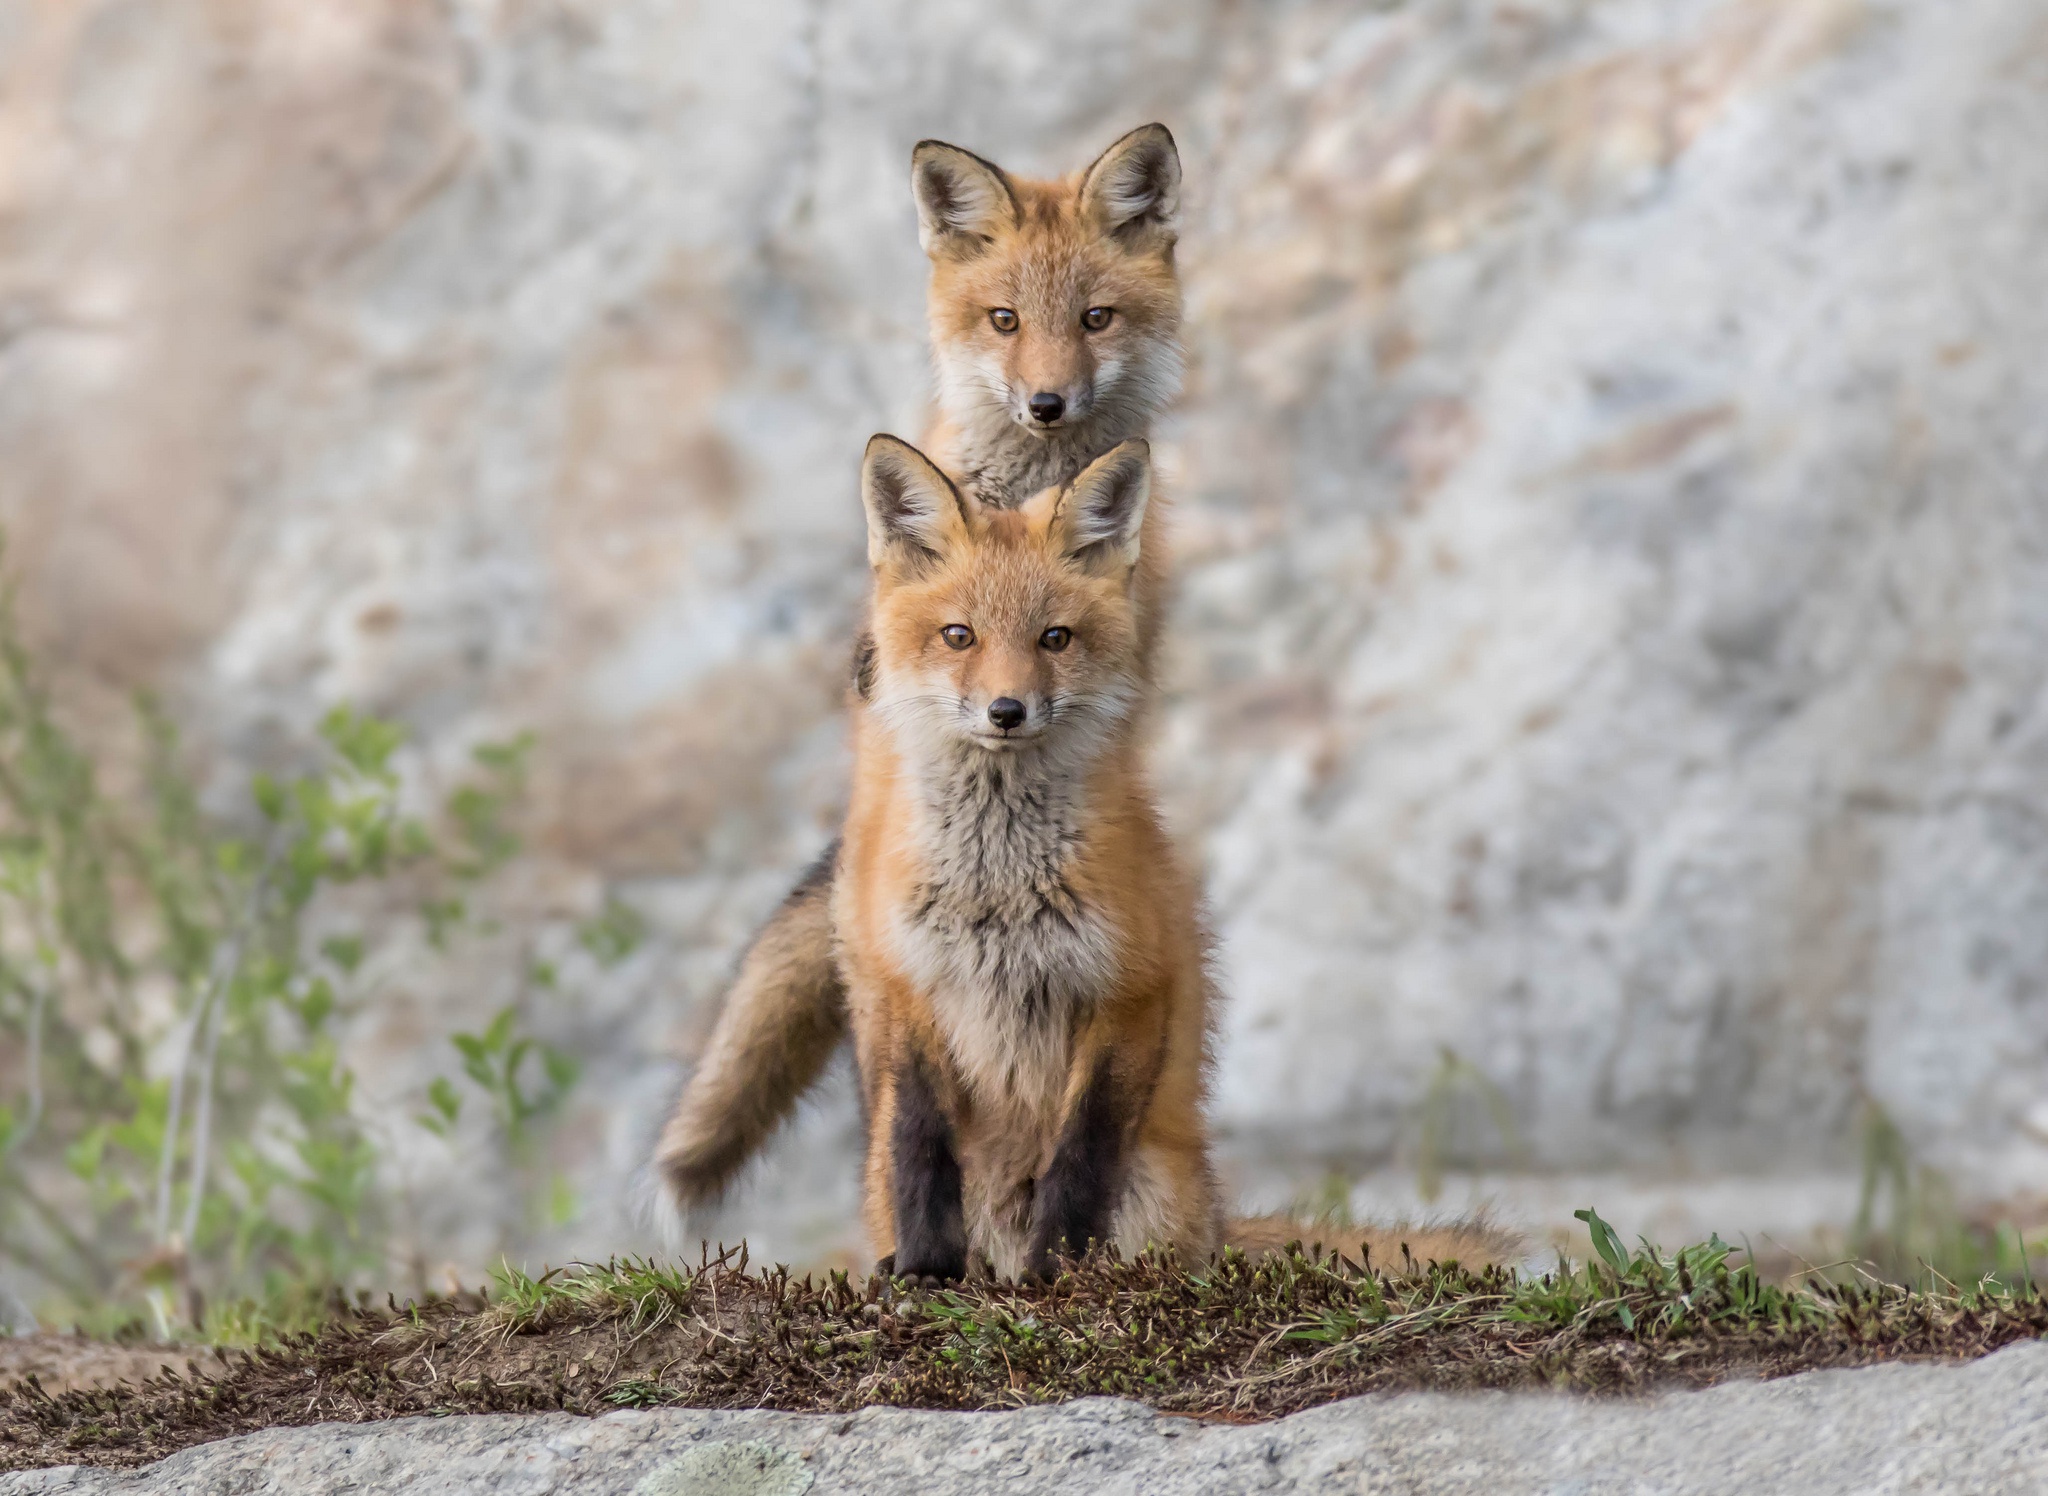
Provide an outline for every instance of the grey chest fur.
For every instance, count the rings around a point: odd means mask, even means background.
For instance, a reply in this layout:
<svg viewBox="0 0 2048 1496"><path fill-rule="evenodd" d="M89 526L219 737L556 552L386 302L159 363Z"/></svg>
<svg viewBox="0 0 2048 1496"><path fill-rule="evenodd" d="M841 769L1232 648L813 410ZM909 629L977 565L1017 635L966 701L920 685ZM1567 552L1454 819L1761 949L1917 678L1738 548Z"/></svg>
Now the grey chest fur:
<svg viewBox="0 0 2048 1496"><path fill-rule="evenodd" d="M993 431L976 431L968 440L959 458L966 484L980 503L997 508L1015 508L1047 488L1071 482L1090 461L1115 445L1115 440L1098 438L1091 444L1078 439L1023 434L1004 417Z"/></svg>
<svg viewBox="0 0 2048 1496"><path fill-rule="evenodd" d="M897 941L910 973L926 986L963 1068L1004 1089L1052 1084L1048 1069L1061 1069L1074 1018L1103 994L1115 975L1115 943L1102 913L1082 901L1069 879L1081 848L1079 806L1074 790L1011 759L971 761L934 790L923 808L926 875L901 913Z"/></svg>

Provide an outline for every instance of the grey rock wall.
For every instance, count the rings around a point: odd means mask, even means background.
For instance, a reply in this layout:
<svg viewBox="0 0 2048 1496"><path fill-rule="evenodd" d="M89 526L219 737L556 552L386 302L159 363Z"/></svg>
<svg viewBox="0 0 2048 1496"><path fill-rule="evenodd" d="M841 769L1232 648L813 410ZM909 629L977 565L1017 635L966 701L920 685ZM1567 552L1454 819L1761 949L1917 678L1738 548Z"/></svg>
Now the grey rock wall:
<svg viewBox="0 0 2048 1496"><path fill-rule="evenodd" d="M592 1062L563 1146L588 1204L561 1251L636 1245L630 1174L740 941L831 829L844 791L838 681L863 579L854 469L864 436L922 420L922 269L904 175L910 144L936 134L1033 172L1074 167L1128 125L1164 118L1185 155L1192 380L1166 438L1183 580L1157 764L1174 820L1205 851L1228 991L1216 1114L1247 1187L1412 1159L1418 1106L1449 1047L1508 1099L1515 1137L1469 1128L1479 1162L1661 1176L1841 1170L1872 1102L1979 1199L2048 1192L2048 491L2048 296L2048 17L2033 0L1712 0L991 6L317 0L241 6L99 1L0 8L0 506L37 638L93 690L157 682L210 753L224 804L252 765L289 761L327 705L349 699L412 725L416 772L450 771L479 737L540 731L535 915L588 910L610 888L647 913L658 939L554 1023ZM799 1257L850 1249L852 1117L844 1080L714 1228ZM486 993L458 987L358 1036L368 1086L401 1105L429 1072L424 1039L490 1009ZM500 1208L495 1183L429 1152L416 1168L454 1220Z"/></svg>

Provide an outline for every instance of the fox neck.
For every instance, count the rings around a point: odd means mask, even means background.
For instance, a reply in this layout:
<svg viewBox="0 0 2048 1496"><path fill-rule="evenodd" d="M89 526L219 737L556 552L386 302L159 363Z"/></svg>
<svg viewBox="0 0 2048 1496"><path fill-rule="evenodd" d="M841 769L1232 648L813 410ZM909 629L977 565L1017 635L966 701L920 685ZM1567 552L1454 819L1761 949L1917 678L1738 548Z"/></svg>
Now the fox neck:
<svg viewBox="0 0 2048 1496"><path fill-rule="evenodd" d="M1154 397L1126 393L1103 400L1085 419L1050 430L1028 430L1001 404L980 395L975 377L967 370L950 368L945 355L934 360L941 416L926 441L933 458L984 503L997 508L1015 508L1046 488L1069 484L1085 467L1124 441L1147 436L1157 412ZM1132 381L1131 391L1151 389L1156 382ZM1178 374L1163 388L1178 386Z"/></svg>
<svg viewBox="0 0 2048 1496"><path fill-rule="evenodd" d="M993 755L976 751L972 759L960 759L926 780L924 848L933 881L953 886L966 893L987 895L1054 882L1079 841L1078 829L1085 821L1085 792L1081 782L1037 771L1040 766L1017 762L1017 755Z"/></svg>
<svg viewBox="0 0 2048 1496"><path fill-rule="evenodd" d="M1047 488L1068 484L1090 463L1125 440L1145 434L1148 420L1115 422L1096 419L1075 427L1038 433L1027 430L1001 410L984 409L954 423L955 448L945 466L958 473L979 501L997 508L1013 508Z"/></svg>
<svg viewBox="0 0 2048 1496"><path fill-rule="evenodd" d="M964 744L937 745L902 763L916 804L917 837L927 880L974 901L1044 891L1057 883L1083 845L1099 790L1108 786L1103 773L1126 752L1128 728L1121 724L1106 732L1075 728L1067 744L1041 744L1017 752L994 752Z"/></svg>
<svg viewBox="0 0 2048 1496"><path fill-rule="evenodd" d="M936 1019L974 1094L1021 1117L1035 1116L1060 1095L1074 1019L1108 992L1117 971L1116 933L1108 912L1085 896L1081 862L1092 823L1089 773L1045 772L1052 765L1038 757L975 752L949 762L921 779L917 837L922 868L896 929L906 970L933 993Z"/></svg>

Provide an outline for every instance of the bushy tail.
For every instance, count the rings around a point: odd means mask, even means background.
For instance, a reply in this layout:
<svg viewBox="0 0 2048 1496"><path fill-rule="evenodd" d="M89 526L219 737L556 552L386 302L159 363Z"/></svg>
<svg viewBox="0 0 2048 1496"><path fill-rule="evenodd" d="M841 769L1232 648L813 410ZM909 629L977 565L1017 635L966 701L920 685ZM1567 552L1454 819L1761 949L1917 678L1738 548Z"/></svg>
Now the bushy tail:
<svg viewBox="0 0 2048 1496"><path fill-rule="evenodd" d="M1419 1224L1363 1225L1344 1226L1275 1214L1227 1220L1222 1242L1251 1256L1284 1251L1291 1242L1343 1253L1348 1256L1363 1253L1369 1267L1385 1272L1400 1272L1409 1266L1453 1262L1474 1271L1493 1266L1513 1265L1526 1254L1525 1242L1516 1234L1481 1218Z"/></svg>
<svg viewBox="0 0 2048 1496"><path fill-rule="evenodd" d="M834 957L829 898L838 849L836 840L800 881L748 950L699 1062L666 1123L657 1148L655 1164L677 1204L686 1207L713 1202L813 1085L847 1030L846 1004Z"/></svg>

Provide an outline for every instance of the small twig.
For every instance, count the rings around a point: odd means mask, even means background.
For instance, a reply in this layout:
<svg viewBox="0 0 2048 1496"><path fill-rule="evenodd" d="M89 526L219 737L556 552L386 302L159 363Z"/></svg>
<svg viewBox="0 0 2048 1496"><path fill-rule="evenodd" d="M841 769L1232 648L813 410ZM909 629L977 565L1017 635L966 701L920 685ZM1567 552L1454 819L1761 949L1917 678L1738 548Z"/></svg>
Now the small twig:
<svg viewBox="0 0 2048 1496"><path fill-rule="evenodd" d="M249 896L217 950L208 985L192 1015L172 1081L172 1089L159 1165L156 1207L156 1240L161 1246L170 1240L172 1191L186 1075L204 1023L208 1035L195 1130L195 1155L182 1239L188 1248L197 1229L198 1207L203 1200L210 1134L214 1064L225 1021L218 1016L225 1008L228 993L240 972L247 939L260 916L275 866L283 851L284 829L280 826L271 834L262 865L252 883Z"/></svg>
<svg viewBox="0 0 2048 1496"><path fill-rule="evenodd" d="M43 1023L49 997L49 987L36 985L28 1019L25 1065L28 1102L21 1127L10 1137L6 1151L10 1155L20 1150L37 1132L44 1110L44 1094L42 1073Z"/></svg>
<svg viewBox="0 0 2048 1496"><path fill-rule="evenodd" d="M0 1240L0 1252L54 1283L60 1284L83 1300L97 1297L103 1285L86 1278L82 1278L66 1271L43 1253L23 1243ZM98 1267L97 1262L88 1265Z"/></svg>
<svg viewBox="0 0 2048 1496"><path fill-rule="evenodd" d="M208 1169L216 1063L225 1028L225 1014L228 1004L224 997L213 1004L201 1065L198 1100L194 1128L192 1175L180 1237L189 1252L196 1240Z"/></svg>
<svg viewBox="0 0 2048 1496"><path fill-rule="evenodd" d="M210 1006L214 983L210 980L187 1023L171 1078L171 1085L157 1174L154 1236L159 1245L167 1239L170 1225L177 1139L181 1131L186 1076L201 1024Z"/></svg>
<svg viewBox="0 0 2048 1496"><path fill-rule="evenodd" d="M1839 1267L1849 1267L1860 1272L1862 1268L1858 1259L1850 1258L1842 1258L1832 1262L1813 1266L1803 1267L1787 1275L1787 1282L1813 1274L1828 1272Z"/></svg>
<svg viewBox="0 0 2048 1496"><path fill-rule="evenodd" d="M101 1284L111 1279L114 1274L102 1257L64 1218L58 1211L38 1194L19 1171L11 1166L5 1169L4 1178L12 1193L24 1202L60 1238L67 1250L87 1264Z"/></svg>

